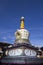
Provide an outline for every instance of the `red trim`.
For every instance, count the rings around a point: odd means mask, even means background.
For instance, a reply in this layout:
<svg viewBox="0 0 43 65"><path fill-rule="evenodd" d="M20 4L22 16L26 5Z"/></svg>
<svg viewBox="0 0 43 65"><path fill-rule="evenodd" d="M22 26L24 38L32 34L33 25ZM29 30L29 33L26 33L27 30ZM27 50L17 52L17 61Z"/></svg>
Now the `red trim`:
<svg viewBox="0 0 43 65"><path fill-rule="evenodd" d="M23 29L25 28L21 28L19 29Z"/></svg>

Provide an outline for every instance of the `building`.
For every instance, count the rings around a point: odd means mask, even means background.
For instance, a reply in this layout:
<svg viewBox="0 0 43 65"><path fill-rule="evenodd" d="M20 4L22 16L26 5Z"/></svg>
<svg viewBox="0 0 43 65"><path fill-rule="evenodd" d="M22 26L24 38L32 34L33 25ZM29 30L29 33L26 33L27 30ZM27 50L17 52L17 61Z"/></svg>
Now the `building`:
<svg viewBox="0 0 43 65"><path fill-rule="evenodd" d="M32 64L30 65L35 64L43 64L43 58L41 58L39 57L41 52L42 51L38 51L40 50L36 47L34 45L33 47L30 41L29 40L30 32L24 28L24 17L21 17L20 22L21 22L20 26L20 30L19 28L15 33L15 37L16 37L14 44L12 46L8 45L10 46L4 48L5 50L4 51L4 55L2 59L1 60L2 63L11 64Z"/></svg>
<svg viewBox="0 0 43 65"><path fill-rule="evenodd" d="M5 48L6 48L11 45L12 45L12 44L4 42L0 42L0 58L2 58L4 54Z"/></svg>
<svg viewBox="0 0 43 65"><path fill-rule="evenodd" d="M41 49L41 53L40 58L43 58L43 47L39 48Z"/></svg>

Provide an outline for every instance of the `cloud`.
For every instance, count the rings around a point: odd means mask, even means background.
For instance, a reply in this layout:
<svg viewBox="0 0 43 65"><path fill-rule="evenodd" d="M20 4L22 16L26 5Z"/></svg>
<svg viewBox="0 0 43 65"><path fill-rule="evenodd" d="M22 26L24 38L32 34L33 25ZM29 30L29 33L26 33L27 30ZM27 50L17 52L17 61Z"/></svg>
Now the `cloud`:
<svg viewBox="0 0 43 65"><path fill-rule="evenodd" d="M7 37L2 37L3 40L7 40Z"/></svg>
<svg viewBox="0 0 43 65"><path fill-rule="evenodd" d="M31 41L31 45L32 43L34 46L41 47L43 46L43 40L41 39L31 39L30 43Z"/></svg>
<svg viewBox="0 0 43 65"><path fill-rule="evenodd" d="M43 34L33 34L35 35L30 35L31 38L43 38Z"/></svg>
<svg viewBox="0 0 43 65"><path fill-rule="evenodd" d="M5 32L0 32L0 34L3 34Z"/></svg>
<svg viewBox="0 0 43 65"><path fill-rule="evenodd" d="M14 43L14 40L10 40L13 41Z"/></svg>
<svg viewBox="0 0 43 65"><path fill-rule="evenodd" d="M8 32L0 32L0 35L4 35L9 33Z"/></svg>
<svg viewBox="0 0 43 65"><path fill-rule="evenodd" d="M43 27L33 27L35 28L31 27L30 26L29 30L43 30Z"/></svg>

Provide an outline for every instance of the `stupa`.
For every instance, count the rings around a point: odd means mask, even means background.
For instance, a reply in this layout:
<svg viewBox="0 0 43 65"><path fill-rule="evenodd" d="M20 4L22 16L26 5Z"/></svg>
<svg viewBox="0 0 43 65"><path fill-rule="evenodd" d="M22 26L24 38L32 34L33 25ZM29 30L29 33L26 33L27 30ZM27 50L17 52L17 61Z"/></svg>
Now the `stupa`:
<svg viewBox="0 0 43 65"><path fill-rule="evenodd" d="M24 21L24 17L21 17L20 22L20 29L17 29L16 33L15 31L15 36L16 38L14 44L13 43L12 47L9 47L5 48L5 50L4 54L5 54L1 61L2 63L6 63L13 64L11 63L18 64L38 64L43 63L43 59L42 58L38 58L37 56L38 50L38 48L34 46L33 47L29 40L30 32L26 29L25 28Z"/></svg>

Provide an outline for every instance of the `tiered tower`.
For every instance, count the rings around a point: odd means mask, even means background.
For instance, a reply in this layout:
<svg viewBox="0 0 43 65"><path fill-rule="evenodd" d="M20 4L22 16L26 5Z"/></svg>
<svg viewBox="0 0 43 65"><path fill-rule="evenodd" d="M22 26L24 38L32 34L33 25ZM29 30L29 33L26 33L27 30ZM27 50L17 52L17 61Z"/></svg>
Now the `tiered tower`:
<svg viewBox="0 0 43 65"><path fill-rule="evenodd" d="M19 29L15 32L15 36L16 38L15 43L26 43L30 44L29 38L28 40L30 34L29 31L24 28L25 27L24 22L24 17L21 17L20 22L20 29Z"/></svg>

